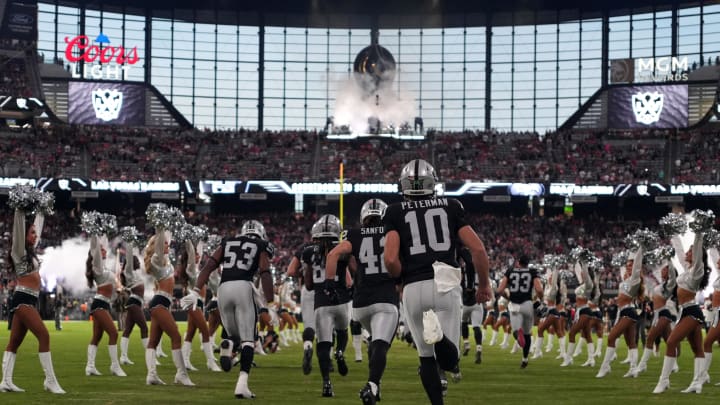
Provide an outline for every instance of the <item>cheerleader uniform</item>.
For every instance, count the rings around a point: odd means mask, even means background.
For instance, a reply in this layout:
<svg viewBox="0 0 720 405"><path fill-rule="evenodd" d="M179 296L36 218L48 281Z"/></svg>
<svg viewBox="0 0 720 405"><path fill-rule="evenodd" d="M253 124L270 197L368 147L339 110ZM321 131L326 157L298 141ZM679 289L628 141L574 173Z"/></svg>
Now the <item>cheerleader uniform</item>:
<svg viewBox="0 0 720 405"><path fill-rule="evenodd" d="M94 282L97 288L97 293L93 298L90 309L90 315L92 315L97 311L105 311L110 315L111 297L101 293L101 290L105 291L109 290L112 295L112 287L115 283L116 277L114 271L106 268L106 261L102 256L102 248L98 235L92 235L90 238L90 252L92 259L92 270L94 278ZM95 375L101 375L96 368L95 362L98 346L91 343L87 349L87 361L85 371L86 376ZM119 364L117 344L108 345L109 354L111 361L110 369L112 374L121 377L127 376ZM110 289L104 288L110 286Z"/></svg>
<svg viewBox="0 0 720 405"><path fill-rule="evenodd" d="M39 271L40 263L36 255L26 251L26 212L16 209L14 214L12 238L11 257L13 261L17 285L12 297L12 305L9 309L9 313L14 313L20 306L29 306L36 311L39 294L39 289L24 284L39 285L40 281ZM3 355L2 369L3 377L0 386L0 392L25 392L14 384L13 379L17 348L11 348L9 343ZM50 351L38 353L45 376L44 386L45 390L58 394L66 394L60 386L55 375ZM34 224L37 236L36 246L40 238L44 221L44 215L37 213ZM22 322L15 314L13 322Z"/></svg>

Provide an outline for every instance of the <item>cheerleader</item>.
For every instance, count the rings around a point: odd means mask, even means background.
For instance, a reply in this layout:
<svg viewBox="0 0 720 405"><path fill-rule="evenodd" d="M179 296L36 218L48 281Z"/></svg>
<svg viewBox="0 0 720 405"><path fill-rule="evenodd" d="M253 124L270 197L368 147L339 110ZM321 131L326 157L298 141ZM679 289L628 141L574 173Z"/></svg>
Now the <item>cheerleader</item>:
<svg viewBox="0 0 720 405"><path fill-rule="evenodd" d="M200 290L199 298L195 304L188 308L187 312L188 320L186 333L181 349L185 365L188 370L195 371L199 370L191 364L190 359L192 343L196 330L200 331L202 343L202 350L205 356L207 368L211 371L218 372L222 371L216 362L213 353L213 349L210 339L209 329L203 314L204 304L204 297L206 297L206 286ZM184 281L184 285L186 289L191 289L195 287L198 275L198 264L200 260L200 255L196 253L196 245L188 238L184 243L185 247L178 268L178 275L180 279Z"/></svg>
<svg viewBox="0 0 720 405"><path fill-rule="evenodd" d="M110 313L110 305L116 278L115 272L106 268L107 251L101 242L99 235L93 233L90 237L90 249L86 263L86 276L89 288L96 286L97 290L92 302L90 311L93 321L93 330L92 337L87 349L87 361L85 369L86 376L101 375L95 365L95 360L99 343L104 333L108 334L108 349L111 361L110 370L113 375L121 377L127 376L119 364L117 346L118 331Z"/></svg>
<svg viewBox="0 0 720 405"><path fill-rule="evenodd" d="M120 356L120 364L135 364L128 358L128 351L130 339L130 334L136 324L140 330L141 340L143 349L147 349L148 339L148 328L143 308L144 306L144 295L145 289L143 277L134 271L139 267L139 261L135 256L133 252L135 247L134 242L128 240L124 242L125 254L125 258L123 270L120 276L123 287L129 290L130 295L125 306L126 314L123 333L120 342L121 355ZM133 227L132 232L136 232Z"/></svg>
<svg viewBox="0 0 720 405"><path fill-rule="evenodd" d="M637 330L636 326L639 316L633 301L643 297L643 286L641 273L644 249L641 245L634 253L629 256L623 277L623 281L620 283L617 303L619 310L618 320L609 333L606 352L603 361L596 378L602 378L611 372L610 363L616 358L616 339L623 334L628 348L628 356L630 360L630 367L623 377L636 377L633 371L636 367L638 358L637 351Z"/></svg>
<svg viewBox="0 0 720 405"><path fill-rule="evenodd" d="M288 346L287 341L289 340L295 343L299 342L298 325L293 313L296 304L292 297L292 280L288 277L286 280L282 281L278 287L278 301L280 305L279 315L280 317L280 337L285 346Z"/></svg>
<svg viewBox="0 0 720 405"><path fill-rule="evenodd" d="M273 304L276 303L273 285L273 293L268 301L262 287L262 281L263 277L258 276L253 283L253 290L256 306L258 310L257 318L258 326L258 335L255 342L255 354L265 355L267 352L274 353L278 350L279 338L274 326L279 325L277 313L277 307ZM268 271L272 274L273 268L271 265Z"/></svg>
<svg viewBox="0 0 720 405"><path fill-rule="evenodd" d="M556 328L557 325L551 327L551 331L558 337L559 345L559 355L554 359L564 359L566 355L566 341L564 337L567 333L567 325L569 321L569 317L567 292L567 285L565 280L561 277L560 279L559 296L559 300L556 304L556 308L558 309L560 318L559 328ZM558 336L563 336L562 339ZM551 349L550 350L546 350L548 353Z"/></svg>
<svg viewBox="0 0 720 405"><path fill-rule="evenodd" d="M508 301L505 296L500 296L497 301L498 305L499 318L498 319L493 326L494 331L496 332L500 330L504 332L503 340L500 346L501 349L507 349L509 345L508 342L510 334L510 317L509 312L507 307Z"/></svg>
<svg viewBox="0 0 720 405"><path fill-rule="evenodd" d="M586 340L589 352L594 353L594 345L587 326L589 324L591 316L591 310L588 304L593 290L594 284L588 267L588 263L584 260L579 260L575 265L576 274L580 274L578 278L581 284L575 289L576 301L576 305L574 321L568 334L569 341L564 360L560 366L565 367L572 364L576 345L576 336L579 332L582 338ZM586 362L583 366L594 366L594 357Z"/></svg>
<svg viewBox="0 0 720 405"><path fill-rule="evenodd" d="M559 270L557 264L553 262L544 292L544 301L549 309L547 315L537 328L537 340L535 346L535 351L532 357L534 359L542 357L542 346L544 338L544 333L553 326L561 346L561 351L564 352L565 346L564 334L561 323L563 322L558 309L558 305L561 301L559 287Z"/></svg>
<svg viewBox="0 0 720 405"><path fill-rule="evenodd" d="M602 292L600 286L600 273L603 268L598 266L595 270L593 283L595 284L592 291L591 298L588 303L591 312L589 321L586 326L587 330L586 335L592 337L592 332L593 328L597 337L597 345L594 352L590 350L591 346L588 346L588 361L582 366L594 366L594 357L600 357L602 353L602 345L604 337L604 328L603 315L600 307L600 303L602 296Z"/></svg>
<svg viewBox="0 0 720 405"><path fill-rule="evenodd" d="M655 286L652 292L653 314L652 324L647 337L643 355L634 372L633 378L647 369L647 363L654 350L655 343L658 337L660 337L667 342L672 330L673 324L677 319L675 306L672 300L675 293L677 272L674 266L669 261L665 261L661 271L661 276L662 282Z"/></svg>
<svg viewBox="0 0 720 405"><path fill-rule="evenodd" d="M677 277L677 289L678 307L682 309L680 319L668 338L666 352L663 363L661 375L653 393L659 394L667 390L670 385L670 375L676 363L676 358L681 341L687 337L695 357L694 362L694 375L691 384L681 392L686 393L692 392L701 393L704 380L703 375L705 364L702 331L705 320L700 306L695 300L697 292L702 290L707 286L710 272L707 262L707 253L703 246L703 232L696 231L692 247L686 254L685 260L689 265L684 272Z"/></svg>
<svg viewBox="0 0 720 405"><path fill-rule="evenodd" d="M496 306L497 302L495 295L496 294L492 294L490 300L484 303L486 316L484 320L482 326L484 330L488 326L490 326L492 333L490 341L488 346L494 346L497 340L497 328L494 326L497 321L497 310ZM491 287L494 291L496 287L495 281L491 279ZM480 364L479 363L476 358L476 363Z"/></svg>
<svg viewBox="0 0 720 405"><path fill-rule="evenodd" d="M719 311L720 309L720 275L715 280L713 284L712 303L710 319L708 320L709 327L703 345L705 360L704 366L703 381L704 383L709 382L709 369L711 365L713 356L712 349L714 344L720 340L720 327L718 321L720 317ZM720 259L718 259L716 263L716 268L720 270Z"/></svg>
<svg viewBox="0 0 720 405"><path fill-rule="evenodd" d="M173 299L173 291L175 283L173 267L169 260L169 244L164 227L159 224L155 224L155 235L151 237L145 249L144 259L146 272L156 281L157 285L156 293L150 301L149 306L152 321L149 339L145 357L147 370L146 385L162 385L166 384L157 376L156 363L156 350L163 332L169 335L171 340L172 356L177 371L173 382L188 386L195 386L188 376L181 349L182 340L176 323L170 311L170 307Z"/></svg>
<svg viewBox="0 0 720 405"><path fill-rule="evenodd" d="M9 311L14 316L10 325L11 330L8 342L3 357L2 367L3 377L0 386L0 391L9 392L25 392L13 383L13 376L17 351L28 331L34 334L38 340L39 346L39 357L45 376L44 389L55 394L64 394L65 392L60 386L55 375L51 358L49 333L42 320L36 306L38 301L41 278L39 273L40 263L36 250L42 231L44 215L38 212L34 218L28 213L16 207L14 214L11 251L9 256L10 272L16 279L16 285ZM13 192L17 192L17 188L11 191L11 198Z"/></svg>
<svg viewBox="0 0 720 405"><path fill-rule="evenodd" d="M218 268L210 273L207 284L208 288L212 294L212 297L206 308L208 326L208 330L210 335L210 341L213 347L216 348L215 340L216 332L219 327L222 323L220 314L218 310L218 289L221 278L221 268Z"/></svg>

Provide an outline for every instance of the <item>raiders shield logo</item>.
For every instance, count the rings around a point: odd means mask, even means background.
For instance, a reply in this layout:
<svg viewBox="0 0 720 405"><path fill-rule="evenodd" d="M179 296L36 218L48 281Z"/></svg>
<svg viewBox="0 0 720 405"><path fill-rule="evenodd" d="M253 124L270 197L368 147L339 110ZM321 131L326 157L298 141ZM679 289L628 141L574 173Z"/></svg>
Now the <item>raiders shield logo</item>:
<svg viewBox="0 0 720 405"><path fill-rule="evenodd" d="M92 102L95 112L97 118L106 122L117 119L122 108L123 94L115 89L97 89L92 92Z"/></svg>
<svg viewBox="0 0 720 405"><path fill-rule="evenodd" d="M656 91L651 93L647 92L634 94L632 97L632 107L637 122L648 125L659 121L663 107L664 95Z"/></svg>

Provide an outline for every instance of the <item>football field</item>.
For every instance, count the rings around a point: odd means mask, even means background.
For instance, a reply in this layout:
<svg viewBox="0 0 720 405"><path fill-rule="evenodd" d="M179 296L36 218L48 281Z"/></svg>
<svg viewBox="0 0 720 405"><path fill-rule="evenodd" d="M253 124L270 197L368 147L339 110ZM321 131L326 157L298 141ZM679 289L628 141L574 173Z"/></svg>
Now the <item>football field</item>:
<svg viewBox="0 0 720 405"><path fill-rule="evenodd" d="M671 376L671 389L662 395L651 395L659 374L663 357L651 357L647 372L634 379L621 378L628 366L619 364L628 351L621 342L612 373L604 379L594 378L601 361L592 369L579 366L585 361L585 353L575 359L575 366L560 368L555 351L531 362L525 370L519 368L520 356L494 346L485 346L482 365L474 364L473 352L461 359L463 379L458 383L450 382L445 404L524 404L529 405L552 404L689 404L718 403L720 399L720 386L713 385L720 380L720 359L711 368L712 384L705 385L702 395L680 393L692 380L692 361L690 349L685 344L680 360L680 371ZM172 384L175 370L170 358L161 359L158 373L168 386L145 386L146 369L138 331L133 333L129 356L136 364L123 366L128 376L124 378L110 376L106 339L100 343L96 364L103 376L85 377L86 347L91 333L91 323L79 322L64 322L62 331L55 331L52 323L47 323L51 336L51 347L56 374L67 395L53 395L43 391L43 375L37 355L37 340L29 333L18 353L14 382L26 393L0 393L0 404L213 404L238 402L233 393L238 371L237 367L228 373L213 373L205 369L204 357L199 349L198 335L193 343L192 363L202 371L189 372L197 387L183 387ZM349 348L346 357L351 372L345 377L331 373L335 398L321 398L321 380L315 355L312 373L306 377L301 370L302 344L293 344L273 354L255 357L257 367L251 371L250 388L258 397L251 402L258 404L362 404L357 394L367 379L367 355L360 364L353 362L353 350ZM404 342L395 341L389 353L387 369L382 384L382 404L423 404L428 402L417 373L418 362L415 350ZM0 324L0 344L5 347L9 335L6 322ZM170 355L170 343L166 336L163 340L164 351ZM182 333L186 327L184 323L179 325Z"/></svg>

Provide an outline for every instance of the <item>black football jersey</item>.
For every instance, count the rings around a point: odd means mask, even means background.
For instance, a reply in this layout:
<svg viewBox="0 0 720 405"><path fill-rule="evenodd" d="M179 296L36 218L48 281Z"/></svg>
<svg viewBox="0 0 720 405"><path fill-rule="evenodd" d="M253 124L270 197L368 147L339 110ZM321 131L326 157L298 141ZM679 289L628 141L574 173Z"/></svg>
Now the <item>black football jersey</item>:
<svg viewBox="0 0 720 405"><path fill-rule="evenodd" d="M330 302L329 298L322 292L323 286L326 279L326 253L321 245L317 244L310 244L303 250L301 262L305 265L310 266L312 273L312 282L315 293L314 300L315 308L344 304L350 301L350 291L346 285L345 279L347 268L347 258L341 258L337 264L336 275L334 281L339 300L335 303Z"/></svg>
<svg viewBox="0 0 720 405"><path fill-rule="evenodd" d="M521 303L527 301L532 300L532 291L534 287L534 281L538 276L536 269L520 268L512 268L506 271L505 276L508 280L507 287L510 293L510 301L514 303Z"/></svg>
<svg viewBox="0 0 720 405"><path fill-rule="evenodd" d="M244 236L237 236L224 239L222 243L223 258L222 265L221 283L226 281L239 280L243 280L252 281L259 268L259 260L261 252L266 252L269 260L274 254L274 247L267 241L252 237Z"/></svg>
<svg viewBox="0 0 720 405"><path fill-rule="evenodd" d="M464 215L464 209L461 203L456 199L441 197L433 197L428 199L414 200L408 200L390 205L387 209L383 219L384 230L386 234L393 230L398 232L400 239L400 258L402 265L402 279L404 284L435 278L432 265L436 260L457 267L456 252L458 231L467 224Z"/></svg>
<svg viewBox="0 0 720 405"><path fill-rule="evenodd" d="M396 281L389 274L385 268L383 255L384 245L384 229L381 225L377 227L364 227L357 229L352 229L347 232L347 239L352 245L352 254L355 258L357 263L357 270L355 275L354 284L353 307L364 307L376 303L390 303L398 306L399 297L396 288Z"/></svg>

